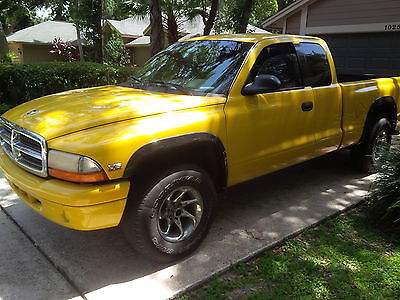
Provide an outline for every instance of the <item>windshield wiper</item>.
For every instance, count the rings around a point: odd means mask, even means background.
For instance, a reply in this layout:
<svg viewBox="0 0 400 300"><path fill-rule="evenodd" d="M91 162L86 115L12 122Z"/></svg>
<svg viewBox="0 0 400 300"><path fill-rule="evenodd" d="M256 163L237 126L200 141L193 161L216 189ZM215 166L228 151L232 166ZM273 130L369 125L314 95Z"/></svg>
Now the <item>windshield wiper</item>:
<svg viewBox="0 0 400 300"><path fill-rule="evenodd" d="M144 82L142 80L136 77L132 76L130 76L131 79L137 82L142 84Z"/></svg>
<svg viewBox="0 0 400 300"><path fill-rule="evenodd" d="M193 94L191 91L184 87L178 84L167 82L159 80L147 80L146 83L152 84L156 84L171 88L178 90L182 92L187 93L193 96Z"/></svg>

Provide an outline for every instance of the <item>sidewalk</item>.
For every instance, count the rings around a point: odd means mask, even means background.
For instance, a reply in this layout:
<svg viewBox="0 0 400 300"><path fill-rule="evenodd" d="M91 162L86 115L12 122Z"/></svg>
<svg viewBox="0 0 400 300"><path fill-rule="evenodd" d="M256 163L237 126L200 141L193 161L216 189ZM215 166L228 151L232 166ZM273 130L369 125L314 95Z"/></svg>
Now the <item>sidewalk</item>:
<svg viewBox="0 0 400 300"><path fill-rule="evenodd" d="M183 291L238 262L247 259L286 237L318 222L328 216L333 215L361 201L368 190L371 177L365 177L351 169L347 151L340 151L234 187L228 191L226 200L219 204L216 219L208 236L198 251L188 258L173 265L161 265L146 260L131 250L118 228L88 232L80 232L61 227L48 221L35 213L18 199L1 177L0 180L0 204L10 218L1 211L0 220L2 224L0 231L0 299L68 299L82 295L88 299L165 299Z"/></svg>

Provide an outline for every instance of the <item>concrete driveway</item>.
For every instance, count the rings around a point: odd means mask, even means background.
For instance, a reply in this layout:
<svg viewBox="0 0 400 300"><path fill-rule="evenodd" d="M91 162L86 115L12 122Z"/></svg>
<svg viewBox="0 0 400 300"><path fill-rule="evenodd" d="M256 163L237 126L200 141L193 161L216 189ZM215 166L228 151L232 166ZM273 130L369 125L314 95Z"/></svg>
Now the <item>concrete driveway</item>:
<svg viewBox="0 0 400 300"><path fill-rule="evenodd" d="M4 179L0 177L0 224L0 299L69 299L74 297L92 299L165 299L191 287L234 264L258 253L284 238L301 230L362 200L368 190L371 178L354 171L349 164L348 152L343 150L234 187L228 191L226 199L220 203L216 219L208 236L198 251L188 258L173 265L163 265L146 260L131 250L124 238L119 228L88 232L80 232L61 227L48 221L35 213L17 198Z"/></svg>

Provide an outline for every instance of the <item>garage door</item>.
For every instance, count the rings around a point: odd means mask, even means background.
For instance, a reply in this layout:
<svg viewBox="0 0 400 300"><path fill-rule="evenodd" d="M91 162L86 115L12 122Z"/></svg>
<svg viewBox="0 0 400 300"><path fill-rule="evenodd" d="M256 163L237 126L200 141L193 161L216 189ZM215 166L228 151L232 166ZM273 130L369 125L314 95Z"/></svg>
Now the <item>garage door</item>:
<svg viewBox="0 0 400 300"><path fill-rule="evenodd" d="M321 38L327 41L333 55L338 73L345 74L375 74L383 76L389 75L392 76L400 76L400 32L390 32L386 33L373 33L351 34L339 34L321 35Z"/></svg>

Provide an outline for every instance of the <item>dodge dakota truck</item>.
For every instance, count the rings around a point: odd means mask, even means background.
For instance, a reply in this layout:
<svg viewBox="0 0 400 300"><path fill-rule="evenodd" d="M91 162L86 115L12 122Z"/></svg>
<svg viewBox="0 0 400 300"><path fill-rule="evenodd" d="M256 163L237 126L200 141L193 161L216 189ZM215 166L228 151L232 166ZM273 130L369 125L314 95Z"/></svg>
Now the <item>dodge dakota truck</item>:
<svg viewBox="0 0 400 300"><path fill-rule="evenodd" d="M396 131L400 93L400 78L377 78L372 74L337 74L331 54L325 42L319 38L284 35L239 34L197 37L171 45L137 69L134 76L121 85L79 89L47 96L25 103L4 113L0 120L0 167L10 185L22 200L38 213L58 224L78 230L94 230L120 225L130 243L142 254L159 261L174 261L192 252L205 237L215 213L217 199L228 187L345 147L350 147L354 164L367 172L378 164Z"/></svg>

